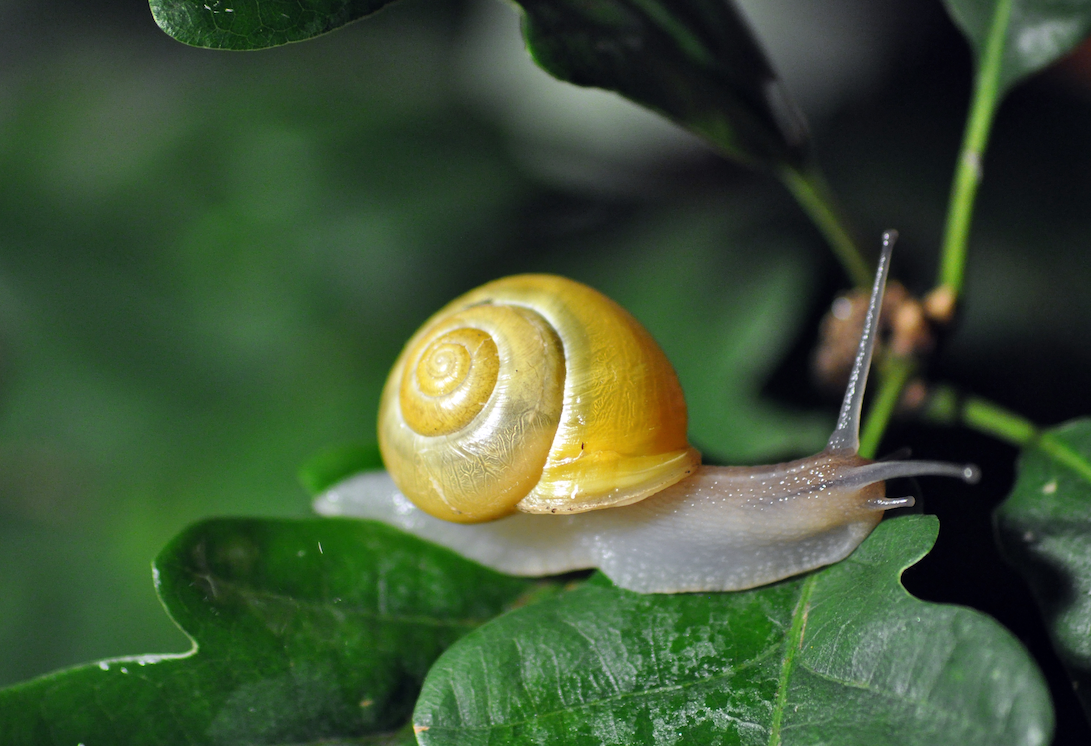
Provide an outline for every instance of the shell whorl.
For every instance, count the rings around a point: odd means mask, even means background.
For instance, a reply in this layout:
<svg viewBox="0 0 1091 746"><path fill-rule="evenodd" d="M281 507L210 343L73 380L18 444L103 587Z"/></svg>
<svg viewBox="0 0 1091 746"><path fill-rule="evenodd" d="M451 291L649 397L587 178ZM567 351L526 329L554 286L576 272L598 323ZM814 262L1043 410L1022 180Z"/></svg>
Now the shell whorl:
<svg viewBox="0 0 1091 746"><path fill-rule="evenodd" d="M431 321L409 344L389 378L380 411L379 438L385 462L401 487L421 508L438 517L464 522L487 520L509 514L538 481L554 439L563 403L564 357L559 338L542 318L524 307L477 305Z"/></svg>
<svg viewBox="0 0 1091 746"><path fill-rule="evenodd" d="M445 435L467 426L484 407L496 386L500 361L496 343L489 333L465 326L427 340L419 354L413 354L403 372L399 400L406 423L417 433L434 436Z"/></svg>
<svg viewBox="0 0 1091 746"><path fill-rule="evenodd" d="M431 318L409 342L393 368L380 404L379 439L385 463L400 488L417 506L437 517L459 522L487 521L513 512L568 513L633 503L686 477L699 465L699 454L687 445L685 404L675 373L656 343L631 315L597 291L562 277L523 275L496 281L458 298Z"/></svg>

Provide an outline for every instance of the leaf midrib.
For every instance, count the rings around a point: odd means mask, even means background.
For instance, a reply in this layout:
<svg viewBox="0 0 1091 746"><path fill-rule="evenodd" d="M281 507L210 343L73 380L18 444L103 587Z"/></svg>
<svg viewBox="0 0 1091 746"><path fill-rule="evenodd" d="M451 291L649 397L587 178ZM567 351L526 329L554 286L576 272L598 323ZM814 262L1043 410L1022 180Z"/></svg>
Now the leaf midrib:
<svg viewBox="0 0 1091 746"><path fill-rule="evenodd" d="M1069 444L1056 437L1054 432L1043 432L1040 436L1037 444L1040 450L1048 456L1051 460L1060 465L1067 467L1085 482L1091 483L1091 463Z"/></svg>
<svg viewBox="0 0 1091 746"><path fill-rule="evenodd" d="M769 746L779 746L781 742L781 732L784 712L786 708L788 687L796 654L801 647L802 639L806 624L806 619L810 609L810 599L817 581L817 574L810 574L802 585L799 599L793 612L791 626L785 640L784 657L782 662L776 697L773 707L769 741Z"/></svg>

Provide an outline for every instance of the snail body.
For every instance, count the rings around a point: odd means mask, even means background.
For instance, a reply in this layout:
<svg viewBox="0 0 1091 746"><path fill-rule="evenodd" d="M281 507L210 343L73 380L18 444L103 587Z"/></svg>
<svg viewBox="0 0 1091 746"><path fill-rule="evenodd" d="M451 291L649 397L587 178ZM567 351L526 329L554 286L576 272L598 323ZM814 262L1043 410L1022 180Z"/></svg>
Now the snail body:
<svg viewBox="0 0 1091 746"><path fill-rule="evenodd" d="M535 576L598 567L618 586L641 592L724 591L756 587L841 560L866 538L888 508L912 506L913 498L885 498L885 479L933 474L977 480L974 467L927 461L870 461L857 456L860 409L894 237L887 233L859 348L837 425L825 449L815 456L768 466L720 467L703 465L685 438L686 409L675 373L652 338L627 312L594 290L562 278L529 274L496 281L460 297L432 317L408 343L388 379L380 409L380 446L389 472L364 473L334 486L315 501L317 513L377 519L449 548L504 573ZM518 328L521 341L511 343L495 335ZM482 361L480 379L468 372Z"/></svg>

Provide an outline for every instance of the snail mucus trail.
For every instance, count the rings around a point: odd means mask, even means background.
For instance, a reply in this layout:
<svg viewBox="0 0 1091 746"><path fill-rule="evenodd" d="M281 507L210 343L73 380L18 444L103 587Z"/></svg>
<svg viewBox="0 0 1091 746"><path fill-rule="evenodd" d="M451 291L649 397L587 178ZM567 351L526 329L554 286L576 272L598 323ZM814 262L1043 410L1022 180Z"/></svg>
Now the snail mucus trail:
<svg viewBox="0 0 1091 746"><path fill-rule="evenodd" d="M723 467L702 465L685 440L686 413L674 372L651 337L620 307L584 285L548 276L523 275L496 281L455 301L427 322L417 337L439 323L438 340L426 346L444 353L408 369L403 361L417 342L411 340L391 375L380 414L380 442L388 469L418 469L408 477L383 471L354 475L320 495L313 506L318 513L380 520L510 575L541 576L597 567L621 588L650 593L742 590L763 585L839 561L851 553L877 525L886 509L913 506L913 497L885 497L886 479L937 474L977 482L977 467L930 461L869 461L858 456L862 397L877 335L876 329L895 233L887 231L862 335L835 429L823 451L808 458L764 466ZM482 514L469 515L475 494L453 494L479 471L494 482L498 469L480 468L478 461L494 455L479 431L465 443L454 442L441 467L462 470L457 476L429 473L425 462L432 434L416 432L404 422L402 386L415 384L416 371L435 367L456 382L440 384L466 398L462 378L478 349L487 347L494 360L484 377L497 389L471 395L475 409L466 427L500 427L510 458L520 462L523 450L508 442L540 420L561 423L554 442L536 446L562 458L531 468L542 475L523 498L493 484L488 501L507 500L499 509L490 502ZM493 407L498 398L524 396L517 383L503 392L511 352L502 341L484 341L489 324L469 321L470 335L445 330L443 317L506 305L531 321L531 331L570 357L593 333L564 329L571 320L563 295L569 291L607 305L583 314L580 324L615 314L620 333L652 347L653 363L640 365L667 379L634 396L627 371L585 371L570 358L551 369L544 363L509 365L511 370L545 369L544 379L562 378L564 389L543 415L539 405L522 403L514 428L503 429L503 415ZM618 457L634 433L657 432L659 426L622 430L621 444L586 454L588 420L596 411L631 412L641 396L652 401L651 412L671 415L676 421L663 427L683 433L666 438L666 455L653 463L646 454ZM604 378L620 386L624 407L595 406L576 414L562 409L600 401ZM595 496L581 497L578 472L586 464L592 483L616 478L621 487L597 485ZM651 494L641 494L640 479L650 473ZM545 298L547 308L537 310L525 297ZM609 359L616 351L607 346L590 355ZM579 386L595 386L594 396L580 394ZM439 439L459 439L458 432L441 432ZM623 350L628 341L604 342ZM390 444L405 435L409 445ZM525 291L542 285L549 293ZM447 345L457 347L453 363ZM637 466L623 474L626 462Z"/></svg>

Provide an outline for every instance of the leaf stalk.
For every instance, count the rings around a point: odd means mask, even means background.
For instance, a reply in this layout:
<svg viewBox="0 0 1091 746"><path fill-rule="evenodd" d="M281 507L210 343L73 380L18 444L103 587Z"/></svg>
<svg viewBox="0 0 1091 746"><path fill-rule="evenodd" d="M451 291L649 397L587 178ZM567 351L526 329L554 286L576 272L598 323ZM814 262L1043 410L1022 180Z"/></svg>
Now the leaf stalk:
<svg viewBox="0 0 1091 746"><path fill-rule="evenodd" d="M940 387L935 393L924 415L927 419L945 424L962 424L974 430L994 437L1020 448L1037 448L1057 463L1069 468L1091 483L1091 463L1057 437L1055 432L1043 429L1026 418L982 397L972 396L961 399L952 387Z"/></svg>
<svg viewBox="0 0 1091 746"><path fill-rule="evenodd" d="M951 191L941 255L938 285L951 294L952 300L957 300L962 290L970 225L979 184L982 178L982 162L1000 97L1000 77L1007 33L1010 23L1013 0L999 0L996 4L983 57L979 61L975 82L970 115L966 124Z"/></svg>
<svg viewBox="0 0 1091 746"><path fill-rule="evenodd" d="M869 287L874 273L871 263L865 259L847 227L849 223L822 174L816 166L800 168L784 164L777 172L778 176L825 238L853 284L858 287Z"/></svg>

